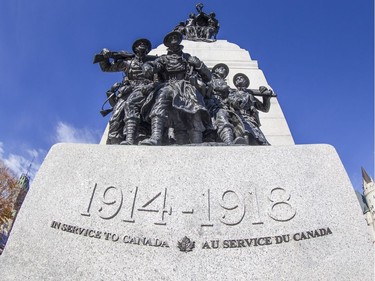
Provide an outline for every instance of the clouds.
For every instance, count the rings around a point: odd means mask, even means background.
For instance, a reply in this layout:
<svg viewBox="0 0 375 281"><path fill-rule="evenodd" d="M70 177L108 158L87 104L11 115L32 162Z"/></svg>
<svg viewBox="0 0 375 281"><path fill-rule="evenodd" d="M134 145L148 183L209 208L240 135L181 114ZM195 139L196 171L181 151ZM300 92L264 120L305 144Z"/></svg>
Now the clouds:
<svg viewBox="0 0 375 281"><path fill-rule="evenodd" d="M58 122L56 126L55 133L55 141L57 142L70 143L98 143L99 141L100 135L98 132L85 128L81 129L73 127L73 126L63 122Z"/></svg>
<svg viewBox="0 0 375 281"><path fill-rule="evenodd" d="M0 141L0 160L19 177L23 173L28 173L31 179L33 179L44 159L47 154L46 150L40 148L20 148L15 152L6 152L6 145ZM51 146L55 143L99 143L100 133L86 128L78 128L61 121L56 124L52 141ZM27 143L22 146L27 147Z"/></svg>
<svg viewBox="0 0 375 281"><path fill-rule="evenodd" d="M18 177L23 173L27 173L32 178L34 177L40 166L42 161L46 155L46 151L42 149L29 149L17 151L17 153L5 153L4 144L0 141L0 160L3 161L6 166Z"/></svg>

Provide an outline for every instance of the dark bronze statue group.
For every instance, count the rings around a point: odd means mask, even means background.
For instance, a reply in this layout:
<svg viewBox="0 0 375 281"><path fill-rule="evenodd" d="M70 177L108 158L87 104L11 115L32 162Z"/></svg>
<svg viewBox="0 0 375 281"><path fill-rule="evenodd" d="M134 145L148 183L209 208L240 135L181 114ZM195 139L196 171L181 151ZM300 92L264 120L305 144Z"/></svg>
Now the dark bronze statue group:
<svg viewBox="0 0 375 281"><path fill-rule="evenodd" d="M195 6L198 13L199 14L191 13L188 18L185 22L181 22L175 27L174 31L177 31L183 34L185 40L202 41L211 42L216 41L216 37L220 27L219 22L216 18L216 14L213 12L207 14L203 12L203 5L204 4L200 3Z"/></svg>
<svg viewBox="0 0 375 281"><path fill-rule="evenodd" d="M151 42L146 39L139 39L134 42L132 48L132 53L123 51L115 52L104 49L94 57L94 63L99 63L101 70L107 72L124 72L124 77L122 81L113 85L107 92L107 99L103 106L108 102L113 108L101 110L103 116L113 112L109 122L109 131L107 144L136 145L182 145L207 143L211 144L236 145L270 145L260 129L260 123L258 111L269 112L271 97L277 96L265 87L260 87L258 91L248 89L250 82L248 77L242 73L234 75L233 82L235 89L230 88L225 80L229 72L227 64L220 63L214 66L211 71L199 58L183 52L182 42L184 35L179 31L174 30L166 35L163 42L167 49L167 54L159 56L150 56ZM185 27L185 38L192 36L202 36L207 39L216 35L218 28L217 22L215 32L204 29L202 25L195 26L194 32ZM198 4L197 9L201 17L205 15L202 11L203 5ZM262 101L255 97L261 96Z"/></svg>

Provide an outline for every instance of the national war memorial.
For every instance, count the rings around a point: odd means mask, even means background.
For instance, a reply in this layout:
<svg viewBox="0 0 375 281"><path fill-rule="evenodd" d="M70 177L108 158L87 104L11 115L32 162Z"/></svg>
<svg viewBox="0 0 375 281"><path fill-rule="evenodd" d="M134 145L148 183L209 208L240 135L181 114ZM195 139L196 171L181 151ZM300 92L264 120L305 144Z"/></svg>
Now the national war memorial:
<svg viewBox="0 0 375 281"><path fill-rule="evenodd" d="M106 72L125 72L125 78L109 88L102 115L110 114L108 126L99 144L58 144L52 147L34 181L21 209L0 262L0 270L5 280L283 280L373 280L374 251L353 188L334 147L320 144L295 145L274 89L268 83L263 73L247 51L234 43L219 39L220 24L214 13L206 14L202 4L198 4L195 12L165 35L163 44L153 49L150 40L142 38L133 42L132 52L103 49L94 58L95 66Z"/></svg>

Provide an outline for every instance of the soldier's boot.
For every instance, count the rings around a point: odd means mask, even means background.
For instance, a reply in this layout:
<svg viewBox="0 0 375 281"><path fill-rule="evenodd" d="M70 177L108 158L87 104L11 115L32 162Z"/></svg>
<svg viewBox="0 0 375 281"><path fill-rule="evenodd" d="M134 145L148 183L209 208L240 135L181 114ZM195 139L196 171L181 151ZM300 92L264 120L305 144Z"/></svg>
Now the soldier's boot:
<svg viewBox="0 0 375 281"><path fill-rule="evenodd" d="M151 128L152 132L151 137L140 142L139 141L139 145L161 145L162 141L164 126L164 120L161 118L156 116L152 118L151 123Z"/></svg>
<svg viewBox="0 0 375 281"><path fill-rule="evenodd" d="M106 143L108 145L117 145L121 143L121 139L120 138L110 137L112 138L108 137Z"/></svg>
<svg viewBox="0 0 375 281"><path fill-rule="evenodd" d="M232 129L228 127L224 127L220 132L219 135L220 139L226 144L232 144L233 142L233 133Z"/></svg>
<svg viewBox="0 0 375 281"><path fill-rule="evenodd" d="M254 143L254 137L252 135L246 134L244 137L247 145L256 145L256 143Z"/></svg>
<svg viewBox="0 0 375 281"><path fill-rule="evenodd" d="M133 145L135 141L137 130L138 124L137 120L133 119L130 119L125 122L126 138L126 140L121 142L120 144L123 145Z"/></svg>
<svg viewBox="0 0 375 281"><path fill-rule="evenodd" d="M176 144L181 145L189 143L189 136L187 132L188 131L182 130L178 130L174 132L174 136L176 141Z"/></svg>
<svg viewBox="0 0 375 281"><path fill-rule="evenodd" d="M233 144L244 144L244 145L248 144L245 138L241 137L237 137L233 142Z"/></svg>
<svg viewBox="0 0 375 281"><path fill-rule="evenodd" d="M233 140L233 132L232 128L226 127L227 128L223 128L219 135L222 141L227 144L247 144L247 143L246 139L242 137L238 137Z"/></svg>
<svg viewBox="0 0 375 281"><path fill-rule="evenodd" d="M195 144L203 143L202 142L202 132L197 130L189 130L189 133L190 143Z"/></svg>

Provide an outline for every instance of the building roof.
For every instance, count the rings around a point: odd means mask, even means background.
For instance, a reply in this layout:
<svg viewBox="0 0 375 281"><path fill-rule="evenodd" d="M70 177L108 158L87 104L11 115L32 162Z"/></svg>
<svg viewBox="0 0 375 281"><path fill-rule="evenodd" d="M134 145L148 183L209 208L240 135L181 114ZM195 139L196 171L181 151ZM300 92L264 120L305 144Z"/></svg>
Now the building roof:
<svg viewBox="0 0 375 281"><path fill-rule="evenodd" d="M364 214L368 212L369 210L369 208L365 199L365 198L360 192L356 191L355 192L360 205L361 209L363 213Z"/></svg>

